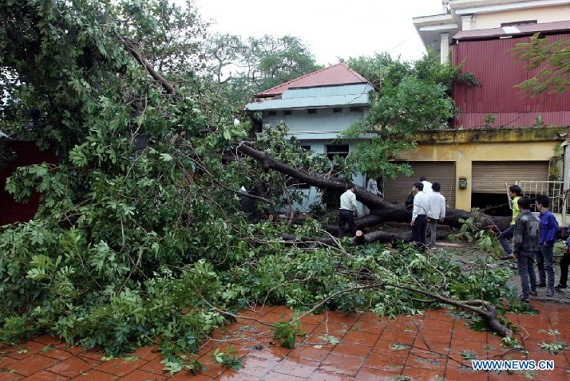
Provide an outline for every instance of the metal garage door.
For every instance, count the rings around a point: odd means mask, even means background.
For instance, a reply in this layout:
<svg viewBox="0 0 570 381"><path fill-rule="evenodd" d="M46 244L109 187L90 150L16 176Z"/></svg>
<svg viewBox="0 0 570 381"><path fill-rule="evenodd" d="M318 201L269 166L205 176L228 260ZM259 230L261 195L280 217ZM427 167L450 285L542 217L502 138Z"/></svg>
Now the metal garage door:
<svg viewBox="0 0 570 381"><path fill-rule="evenodd" d="M456 188L455 183L455 162L409 162L414 173L409 177L405 177L400 174L395 180L384 180L384 193L386 201L404 203L415 182L419 181L420 176L426 176L427 180L431 182L439 182L441 185L441 193L445 196L447 205L453 209L455 206L455 192Z"/></svg>
<svg viewBox="0 0 570 381"><path fill-rule="evenodd" d="M521 180L536 181L548 181L548 175L549 165L548 161L540 162L531 162L514 161L510 162L472 162L472 193L492 193L497 194L506 192L505 182L509 185Z"/></svg>

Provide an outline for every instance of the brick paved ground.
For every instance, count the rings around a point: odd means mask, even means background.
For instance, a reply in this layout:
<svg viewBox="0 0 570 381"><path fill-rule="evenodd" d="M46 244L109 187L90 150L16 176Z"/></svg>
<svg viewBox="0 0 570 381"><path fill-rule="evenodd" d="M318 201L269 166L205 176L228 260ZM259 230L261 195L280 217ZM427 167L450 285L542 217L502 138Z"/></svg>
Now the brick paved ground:
<svg viewBox="0 0 570 381"><path fill-rule="evenodd" d="M508 315L510 321L520 329L515 336L525 351L516 351L501 345L501 338L490 333L473 331L447 310L428 311L422 315L392 319L381 319L370 313L346 316L340 313L308 316L301 321L307 335L299 339L295 349L287 349L274 342L268 325L290 315L291 311L283 307L264 307L242 313L243 318L221 330L217 330L212 339L203 347L198 359L207 369L196 376L183 372L173 375L162 371L161 357L155 348L147 347L139 349L129 357L104 361L102 352L86 351L79 347L69 347L49 336L39 336L22 345L0 347L0 380L183 380L287 380L291 381L312 380L490 380L570 380L570 351L552 354L540 347L544 343L564 342L570 344L570 305L536 300L530 303L539 311L538 315ZM485 359L513 359L554 360L555 369L548 371L497 373L471 370L470 358ZM229 369L213 362L214 350L225 352L231 344L242 358L243 367L238 370Z"/></svg>

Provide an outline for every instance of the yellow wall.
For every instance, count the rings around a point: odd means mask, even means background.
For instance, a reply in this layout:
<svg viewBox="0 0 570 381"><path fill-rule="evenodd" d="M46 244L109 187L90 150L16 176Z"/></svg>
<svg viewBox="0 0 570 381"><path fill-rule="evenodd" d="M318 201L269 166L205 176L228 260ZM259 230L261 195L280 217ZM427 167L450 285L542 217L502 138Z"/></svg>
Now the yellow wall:
<svg viewBox="0 0 570 381"><path fill-rule="evenodd" d="M447 130L418 133L418 145L415 149L401 153L399 159L411 161L454 161L456 165L456 209L471 210L472 161L492 161L496 162L515 161L548 161L554 156L556 148L565 140L558 135L568 131L567 127L549 127L545 128L503 129L499 130L486 129L482 130ZM458 182L459 177L467 177L468 189L459 189Z"/></svg>

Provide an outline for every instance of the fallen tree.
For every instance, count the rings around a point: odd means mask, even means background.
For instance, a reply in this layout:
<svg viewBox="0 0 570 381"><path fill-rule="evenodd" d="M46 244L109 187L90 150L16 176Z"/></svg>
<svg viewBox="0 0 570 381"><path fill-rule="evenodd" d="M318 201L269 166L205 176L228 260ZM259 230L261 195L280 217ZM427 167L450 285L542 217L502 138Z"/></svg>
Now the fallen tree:
<svg viewBox="0 0 570 381"><path fill-rule="evenodd" d="M379 282L363 286L359 286L358 289L384 288L387 287L397 288L408 291L412 293L416 293L429 298L434 301L438 301L451 306L467 311L471 312L479 316L488 326L492 330L502 337L511 337L514 331L502 325L499 320L496 308L489 302L481 300L458 301L430 292L397 284L386 282ZM345 293L353 292L356 289L349 289L340 291L330 296L322 302L316 305L309 311L292 320L299 320L304 316L313 312L331 299Z"/></svg>
<svg viewBox="0 0 570 381"><path fill-rule="evenodd" d="M309 173L303 169L293 168L271 157L268 153L257 150L251 143L243 142L237 146L238 151L258 161L261 165L264 171L277 171L310 185L323 189L343 191L346 187L346 182L336 179L331 179L319 174ZM370 209L370 214L355 220L358 229L370 228L386 222L411 222L411 211L401 204L395 204L387 202L383 198L369 192L361 187L356 187L356 199ZM472 213L457 209L448 208L443 224L457 228L461 227L461 220L471 219L483 229L490 229L496 231L501 231L508 227L510 222L510 217L502 217L490 216L483 213ZM368 235L366 241L371 242L378 240L386 242L396 239L410 240L407 235L393 236L380 232ZM327 231L334 232L337 228L333 226L328 226Z"/></svg>
<svg viewBox="0 0 570 381"><path fill-rule="evenodd" d="M378 282L379 278L383 276L380 271L373 272L373 276L369 279L363 278L364 284L352 289L346 289L331 293L313 306L308 313L313 312L342 295L347 294L355 290L396 288L413 294L417 294L431 298L431 300L468 311L477 315L495 332L502 336L512 336L512 331L499 322L496 307L490 302L483 300L474 300L460 301L444 296L439 293L420 288L421 282L412 275L412 269L408 269L409 273L417 287L387 282ZM310 173L304 169L294 168L273 158L267 153L254 148L253 143L247 142L241 142L237 147L237 151L254 159L260 163L265 172L276 171L296 179L306 184L320 188L343 191L346 187L346 183L317 173ZM358 186L355 198L370 209L370 214L356 220L357 227L361 229L374 226L386 222L409 222L411 218L411 211L402 205L390 203ZM479 213L472 213L455 209L448 209L443 223L456 228L461 227L461 220L471 219L485 229L501 230L507 227L510 221L509 217L494 217ZM389 233L381 231L370 232L366 234L360 230L350 242L355 245L374 242L394 242L398 240L410 241L410 233ZM284 233L283 237L286 242L298 243L302 242L306 243L315 242L326 245L334 245L337 241L332 237L317 239L305 237L295 237ZM357 272L353 270L346 273L350 278L359 277ZM430 271L435 271L441 275L438 266L433 266ZM314 274L308 276L302 282L308 281ZM368 272L372 272L371 268L362 268ZM271 289L268 293L267 298L275 290ZM343 252L346 258L351 255ZM242 193L240 197L249 197ZM435 290L443 286L436 285ZM430 300L422 302L429 304ZM372 284L365 284L369 282L376 282ZM336 300L336 304L343 304ZM296 270L297 277L300 271ZM214 306L214 310L220 310Z"/></svg>
<svg viewBox="0 0 570 381"><path fill-rule="evenodd" d="M391 251L379 245L358 245L347 250L334 239L334 245L310 247L284 241L280 224L249 224L238 209L239 187L251 177L267 180L254 159L267 171L281 172L323 189L345 189L343 183L325 175L315 175L278 161L263 152L259 141L239 144L238 152L249 157L243 163L224 161L224 153L247 135L247 124L233 125L233 116L224 105L225 96L198 79L199 66L193 66L188 48L194 44L201 29L191 13L161 6L154 0L122 8L112 2L45 2L18 0L0 7L1 43L4 49L2 75L12 112L5 112L3 131L12 136L33 139L57 152L58 163L22 167L11 176L6 187L18 201L24 202L36 192L41 194L41 207L31 221L4 227L0 237L0 290L6 303L0 303L0 341L13 342L37 333L49 333L71 344L104 345L108 356L129 353L135 346L158 344L169 368L174 371L193 366L187 353L200 350L200 341L215 327L228 322L218 310L235 311L252 304L278 304L305 311L327 299L323 308L352 312L365 310L388 316L418 313L422 308L443 305L419 299L417 289L457 300L485 299L497 305L510 295L504 286L509 274L491 271L485 262L469 274L461 264L451 262L447 253L420 254L407 247ZM384 221L408 221L410 212L359 189L356 197L374 212L358 221L359 227ZM183 21L184 42L169 37L178 31L166 15ZM293 230L298 236L311 236L319 228L308 223ZM381 241L382 232L365 232L355 240ZM410 288L363 289L377 281ZM446 223L457 225L451 210ZM30 121L28 111L40 117ZM159 63L179 63L166 68Z"/></svg>

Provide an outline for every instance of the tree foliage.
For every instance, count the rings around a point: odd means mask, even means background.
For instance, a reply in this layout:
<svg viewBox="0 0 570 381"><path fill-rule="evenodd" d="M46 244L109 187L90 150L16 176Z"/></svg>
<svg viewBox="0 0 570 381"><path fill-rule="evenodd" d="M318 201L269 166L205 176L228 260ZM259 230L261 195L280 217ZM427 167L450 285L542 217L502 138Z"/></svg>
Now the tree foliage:
<svg viewBox="0 0 570 381"><path fill-rule="evenodd" d="M469 279L446 257L427 257L411 250L405 254L374 245L357 252L348 252L341 246L292 246L281 238L283 233L299 236L326 236L317 220L298 225L283 222L250 224L239 210L240 186L251 188L264 183L281 184L275 198L262 194L257 198L265 205L277 204L289 178L274 171L265 171L261 164L239 152L250 130L247 123L233 125L234 108L204 73L208 73L210 60L202 57L204 26L193 7L178 8L165 1L7 0L0 9L0 82L5 93L0 116L1 130L17 139L30 139L57 153L57 162L20 167L8 180L7 188L17 200L25 202L35 191L41 192L41 206L33 221L3 227L0 237L0 341L19 340L33 333L48 332L70 343L104 346L109 354L122 354L142 344L160 343L168 370L200 369L193 358L181 356L196 351L213 328L227 322L232 312L255 303L283 303L302 310L327 299L321 308L337 308L349 311L369 309L388 315L414 312L426 305L404 289L363 290L352 297L344 293L329 299L336 292L378 277L397 283L417 282L444 294L500 299L504 292L460 285ZM399 136L390 132L394 125L412 130L416 123L427 123L414 107L402 108L407 100L428 109L444 106L443 87L427 86L412 76L395 83L384 83L370 120L361 126L371 128L380 120L389 140ZM280 137L283 131L278 128L250 145L310 174L331 164ZM297 74L296 60L277 48L269 55L254 54L267 81L282 80ZM504 284L503 272L481 279L481 283ZM432 117L431 126L440 123ZM299 55L307 53L299 46Z"/></svg>
<svg viewBox="0 0 570 381"><path fill-rule="evenodd" d="M430 52L414 64L395 60L386 54L378 54L374 57L363 57L349 60L349 65L368 79L378 87L378 91L372 94L372 105L365 119L359 122L343 133L343 137L349 138L364 137L369 138L366 142L359 144L353 155L358 170L371 176L380 176L391 178L401 171L409 173L409 167L393 161L401 151L415 147L414 133L418 131L427 130L438 130L447 126L447 122L454 114L454 103L450 96L451 83L459 72L449 65L442 65L437 62L434 52Z"/></svg>
<svg viewBox="0 0 570 381"><path fill-rule="evenodd" d="M553 42L547 38L537 33L531 37L530 43L518 43L514 49L515 55L522 61L526 62L528 70L535 70L535 76L519 84L518 87L522 89L531 95L536 96L546 93L561 93L566 91L570 83L570 40L566 38Z"/></svg>
<svg viewBox="0 0 570 381"><path fill-rule="evenodd" d="M316 63L309 49L299 38L291 36L276 37L265 35L260 38L252 37L245 39L238 36L227 34L213 35L204 45L204 57L212 62L209 72L217 86L215 90L224 92L236 109L241 109L251 98L253 94L314 71L320 68Z"/></svg>

